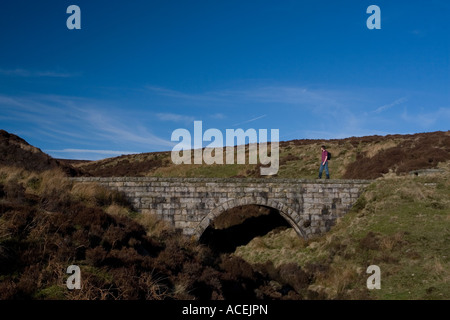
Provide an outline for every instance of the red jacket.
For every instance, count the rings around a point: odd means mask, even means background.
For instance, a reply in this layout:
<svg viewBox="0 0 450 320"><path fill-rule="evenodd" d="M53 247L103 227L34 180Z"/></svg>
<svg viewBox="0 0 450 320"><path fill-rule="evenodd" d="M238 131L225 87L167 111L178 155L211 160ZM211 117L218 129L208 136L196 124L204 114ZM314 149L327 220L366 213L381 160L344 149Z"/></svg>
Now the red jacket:
<svg viewBox="0 0 450 320"><path fill-rule="evenodd" d="M323 150L325 151L322 151L322 163L323 163L328 160L327 159L328 154L327 150Z"/></svg>

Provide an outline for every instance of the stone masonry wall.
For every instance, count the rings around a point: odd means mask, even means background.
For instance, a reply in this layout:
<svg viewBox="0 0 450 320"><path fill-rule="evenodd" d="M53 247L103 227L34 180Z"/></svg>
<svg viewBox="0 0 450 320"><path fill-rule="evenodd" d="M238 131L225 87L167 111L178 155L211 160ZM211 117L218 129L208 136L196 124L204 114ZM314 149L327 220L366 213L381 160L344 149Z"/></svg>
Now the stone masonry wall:
<svg viewBox="0 0 450 320"><path fill-rule="evenodd" d="M136 210L144 214L149 213L155 214L161 219L168 221L185 234L199 238L203 232L217 216L229 209L237 206L253 204L271 207L279 210L280 214L287 220L300 236L307 238L312 235L326 233L337 219L347 213L364 189L371 182L364 180L314 180L280 179L276 178L262 179L229 178L225 179L205 178L168 178L146 177L114 177L108 178L85 177L71 179L80 182L95 182L109 188L123 192Z"/></svg>

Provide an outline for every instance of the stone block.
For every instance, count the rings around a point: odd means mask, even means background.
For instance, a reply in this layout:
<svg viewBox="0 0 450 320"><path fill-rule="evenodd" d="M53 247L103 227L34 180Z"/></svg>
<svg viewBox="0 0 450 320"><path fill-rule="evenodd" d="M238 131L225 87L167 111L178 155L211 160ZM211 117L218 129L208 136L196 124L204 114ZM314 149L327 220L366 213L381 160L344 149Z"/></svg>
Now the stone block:
<svg viewBox="0 0 450 320"><path fill-rule="evenodd" d="M126 187L135 187L138 185L136 184L138 183L134 182L127 181L123 183L123 186Z"/></svg>

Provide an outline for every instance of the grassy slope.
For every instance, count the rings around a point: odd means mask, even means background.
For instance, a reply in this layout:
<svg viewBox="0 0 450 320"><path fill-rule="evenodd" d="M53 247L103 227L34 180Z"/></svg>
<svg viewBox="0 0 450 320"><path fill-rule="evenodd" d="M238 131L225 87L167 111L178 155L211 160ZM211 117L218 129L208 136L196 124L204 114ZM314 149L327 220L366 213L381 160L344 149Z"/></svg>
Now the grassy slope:
<svg viewBox="0 0 450 320"><path fill-rule="evenodd" d="M262 263L270 260L276 265L289 262L295 262L307 269L313 266L317 269L316 280L309 289L324 293L329 297L340 298L360 298L369 293L371 298L382 299L450 299L450 188L449 171L445 174L426 177L386 177L376 180L361 197L351 212L338 222L336 226L324 237L305 242L297 238L294 231L290 229L280 232L273 232L263 237L253 239L247 246L239 247L235 253L251 263ZM381 290L367 291L365 282L369 276L366 272L366 268L373 263L381 268Z"/></svg>
<svg viewBox="0 0 450 320"><path fill-rule="evenodd" d="M440 162L450 160L450 132L441 132L423 133L412 135L371 136L367 137L326 140L293 140L280 143L279 162L279 170L277 176L283 178L317 178L321 155L320 146L324 143L333 156L329 164L332 179L349 178L370 179L378 177L390 170L396 172L406 172L417 169L434 167ZM190 165L176 165L172 163L169 152L159 152L124 156L91 162L71 163L75 166L94 176L148 176L171 177L260 177L260 170L257 164Z"/></svg>
<svg viewBox="0 0 450 320"><path fill-rule="evenodd" d="M174 165L171 161L169 152L132 155L77 164L73 166L86 170L94 175L137 175L167 177L217 177L222 178L238 176L247 177L259 176L259 168L255 165L250 164L240 165L235 164L213 165ZM349 140L334 140L330 141L316 140L299 143L295 141L283 142L280 146L278 178L316 178L319 164L320 164L320 146L325 143L334 156L329 165L333 178L340 178L344 175L346 166L354 161L358 152L367 152L371 155L381 150L397 145L402 139L393 139L362 143L356 143ZM133 172L129 169L132 165L136 168ZM154 165L148 164L153 161Z"/></svg>

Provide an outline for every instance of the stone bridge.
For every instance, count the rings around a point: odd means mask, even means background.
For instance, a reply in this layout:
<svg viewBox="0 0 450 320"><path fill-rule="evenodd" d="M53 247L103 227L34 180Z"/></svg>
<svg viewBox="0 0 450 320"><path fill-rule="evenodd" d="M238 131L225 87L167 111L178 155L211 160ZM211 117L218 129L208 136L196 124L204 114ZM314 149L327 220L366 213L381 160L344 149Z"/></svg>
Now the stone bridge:
<svg viewBox="0 0 450 320"><path fill-rule="evenodd" d="M138 212L155 214L162 219L169 221L176 229L181 229L184 234L193 236L198 239L214 219L231 208L246 205L258 205L277 209L282 217L290 224L301 237L306 238L327 232L335 222L337 218L346 214L364 189L371 182L366 180L312 180L265 178L256 179L240 178L169 178L147 177L110 177L106 178L92 177L72 178L79 182L93 182L98 183L108 188L123 192Z"/></svg>

